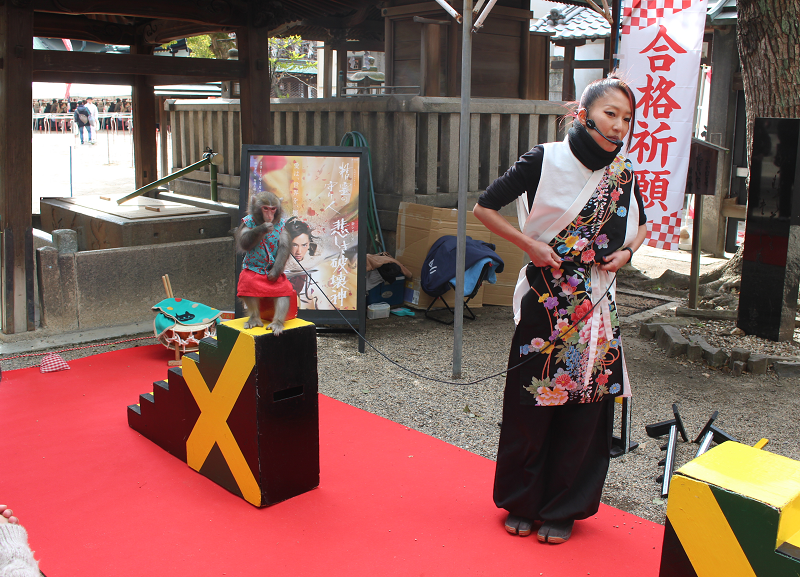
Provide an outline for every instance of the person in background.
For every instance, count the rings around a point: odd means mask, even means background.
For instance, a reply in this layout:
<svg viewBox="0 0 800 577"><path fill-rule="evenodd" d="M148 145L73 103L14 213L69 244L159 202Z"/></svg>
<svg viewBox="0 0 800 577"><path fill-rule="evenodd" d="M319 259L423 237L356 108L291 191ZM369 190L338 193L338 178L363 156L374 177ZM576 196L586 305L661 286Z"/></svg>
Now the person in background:
<svg viewBox="0 0 800 577"><path fill-rule="evenodd" d="M78 128L80 135L80 140L81 144L84 144L84 138L83 129L87 128L88 138L87 142L92 143L92 135L89 117L91 113L85 105L84 101L80 101L73 115L74 120Z"/></svg>
<svg viewBox="0 0 800 577"><path fill-rule="evenodd" d="M115 107L112 110L111 106L109 110L111 112L122 113L122 106L121 99L117 97L116 102L117 103L110 105ZM116 127L118 130L122 128L121 120L117 118L113 120L116 122Z"/></svg>
<svg viewBox="0 0 800 577"><path fill-rule="evenodd" d="M88 97L85 102L85 106L89 111L89 116L91 132L95 135L93 139L92 139L90 134L90 140L92 144L96 144L97 140L98 116L98 109L94 102L92 97Z"/></svg>
<svg viewBox="0 0 800 577"><path fill-rule="evenodd" d="M45 114L56 114L58 111L58 104L55 98L45 107ZM56 128L56 123L54 119L50 119L50 129L54 131Z"/></svg>
<svg viewBox="0 0 800 577"><path fill-rule="evenodd" d="M488 229L518 246L532 261L521 270L513 301L516 326L509 355L493 495L496 506L509 511L504 527L510 534L530 535L536 522L542 522L537 533L539 541L558 545L570 539L574 522L597 513L610 461L614 397L630 395L611 275L631 260L646 236L644 208L631 163L621 151L635 123L636 99L629 85L611 76L591 83L584 91L565 141L535 146L481 194L473 213ZM522 231L512 226L498 211L515 201Z"/></svg>
<svg viewBox="0 0 800 577"><path fill-rule="evenodd" d="M7 577L40 577L41 573L38 568L38 564L29 546L27 532L19 523L18 519L6 505L0 504L0 576Z"/></svg>

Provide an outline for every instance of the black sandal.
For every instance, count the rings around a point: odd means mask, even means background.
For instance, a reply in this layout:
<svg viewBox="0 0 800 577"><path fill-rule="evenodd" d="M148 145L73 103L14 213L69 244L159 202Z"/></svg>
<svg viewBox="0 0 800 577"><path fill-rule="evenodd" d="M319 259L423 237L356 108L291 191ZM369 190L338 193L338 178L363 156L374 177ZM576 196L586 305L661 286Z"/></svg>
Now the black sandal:
<svg viewBox="0 0 800 577"><path fill-rule="evenodd" d="M570 538L572 530L574 524L574 520L566 520L562 521L546 521L540 528L537 534L538 541L556 544L560 544L565 542Z"/></svg>
<svg viewBox="0 0 800 577"><path fill-rule="evenodd" d="M529 519L511 514L509 514L505 522L505 529L511 534L517 534L521 536L527 536L531 534L533 522Z"/></svg>

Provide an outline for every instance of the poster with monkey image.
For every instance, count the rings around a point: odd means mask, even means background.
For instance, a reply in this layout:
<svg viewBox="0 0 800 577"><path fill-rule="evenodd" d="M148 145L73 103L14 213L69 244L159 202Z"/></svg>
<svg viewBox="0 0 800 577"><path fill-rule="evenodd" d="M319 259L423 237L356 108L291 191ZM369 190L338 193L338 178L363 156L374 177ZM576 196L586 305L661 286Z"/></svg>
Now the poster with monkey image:
<svg viewBox="0 0 800 577"><path fill-rule="evenodd" d="M359 219L361 156L356 153L352 156L330 156L307 154L295 154L287 147L286 154L260 154L257 150L250 153L248 171L248 197L266 190L275 194L281 201L287 231L291 240L291 253L286 264L286 274L299 297L299 310L329 310L354 311L358 309Z"/></svg>

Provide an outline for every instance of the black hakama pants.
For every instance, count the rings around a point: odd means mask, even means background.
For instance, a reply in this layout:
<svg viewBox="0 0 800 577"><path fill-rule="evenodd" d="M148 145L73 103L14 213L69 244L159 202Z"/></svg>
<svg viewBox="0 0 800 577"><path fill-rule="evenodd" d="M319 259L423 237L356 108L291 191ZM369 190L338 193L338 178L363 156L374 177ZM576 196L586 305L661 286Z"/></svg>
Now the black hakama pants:
<svg viewBox="0 0 800 577"><path fill-rule="evenodd" d="M503 417L497 457L494 490L494 504L512 514L534 520L547 521L584 519L597 512L609 465L613 422L613 398L607 398L599 402L553 406L521 405L521 387L518 368L508 373L504 395ZM509 361L519 363L519 344L516 331Z"/></svg>

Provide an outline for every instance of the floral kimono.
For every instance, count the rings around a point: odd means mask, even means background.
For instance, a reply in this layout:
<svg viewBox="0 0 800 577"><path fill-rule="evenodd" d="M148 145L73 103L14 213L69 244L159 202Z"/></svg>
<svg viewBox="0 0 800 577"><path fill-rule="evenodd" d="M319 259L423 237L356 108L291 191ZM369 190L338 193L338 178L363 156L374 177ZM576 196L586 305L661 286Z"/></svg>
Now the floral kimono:
<svg viewBox="0 0 800 577"><path fill-rule="evenodd" d="M518 323L514 342L519 351L511 350L510 366L518 366L520 403L544 406L597 402L609 396L629 395L629 385L622 351L617 311L614 299L613 276L598 268L604 257L618 250L634 237L639 224L639 204L634 197L633 174L630 161L620 154L608 167L593 172L580 165L584 172L573 175L576 183L585 183L577 196L568 197L569 183L563 183L563 171L552 172L552 181L548 181L548 158L562 166L571 159L578 165L564 142L545 145L542 179L530 212L522 226L523 233L548 243L563 260L559 269L537 267L531 263L521 271L515 295L515 319Z"/></svg>

